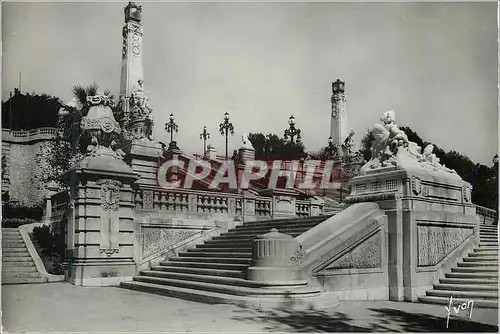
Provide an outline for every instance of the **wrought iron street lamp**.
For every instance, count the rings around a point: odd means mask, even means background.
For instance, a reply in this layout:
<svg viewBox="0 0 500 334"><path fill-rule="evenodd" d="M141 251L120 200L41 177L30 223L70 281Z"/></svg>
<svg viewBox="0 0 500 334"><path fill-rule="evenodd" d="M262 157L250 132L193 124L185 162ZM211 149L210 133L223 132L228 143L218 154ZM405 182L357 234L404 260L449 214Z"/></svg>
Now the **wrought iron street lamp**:
<svg viewBox="0 0 500 334"><path fill-rule="evenodd" d="M300 142L301 138L301 130L295 127L295 118L292 114L288 119L289 128L285 130L284 134L284 138L286 141L289 137L292 144L294 141L294 137L296 137L296 142Z"/></svg>
<svg viewBox="0 0 500 334"><path fill-rule="evenodd" d="M172 144L173 140L173 136L174 130L177 134L178 130L178 126L174 121L174 115L172 114L170 114L169 118L169 122L165 124L165 130L168 132L166 133L170 133L170 141Z"/></svg>
<svg viewBox="0 0 500 334"><path fill-rule="evenodd" d="M232 123L230 123L229 118L229 114L227 111L224 115L224 120L223 122L219 124L219 130L222 135L225 135L225 147L226 151L225 152L225 157L227 161L228 159L228 135L229 133L234 134L234 128Z"/></svg>
<svg viewBox="0 0 500 334"><path fill-rule="evenodd" d="M210 133L206 130L206 126L203 127L203 131L200 135L200 139L203 139L203 155L205 155L206 151L206 140L210 138Z"/></svg>

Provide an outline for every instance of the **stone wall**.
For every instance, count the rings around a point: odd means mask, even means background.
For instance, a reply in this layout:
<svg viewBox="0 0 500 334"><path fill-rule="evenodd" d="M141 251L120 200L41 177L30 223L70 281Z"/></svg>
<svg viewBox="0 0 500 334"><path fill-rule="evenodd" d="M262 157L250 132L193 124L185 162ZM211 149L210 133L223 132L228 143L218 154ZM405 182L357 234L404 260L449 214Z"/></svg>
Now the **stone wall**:
<svg viewBox="0 0 500 334"><path fill-rule="evenodd" d="M46 184L43 182L44 174L50 172L50 167L48 161L50 154L51 141L41 141L27 144L10 143L10 153L8 158L9 162L9 196L10 200L17 201L22 205L31 206L42 205L47 191Z"/></svg>

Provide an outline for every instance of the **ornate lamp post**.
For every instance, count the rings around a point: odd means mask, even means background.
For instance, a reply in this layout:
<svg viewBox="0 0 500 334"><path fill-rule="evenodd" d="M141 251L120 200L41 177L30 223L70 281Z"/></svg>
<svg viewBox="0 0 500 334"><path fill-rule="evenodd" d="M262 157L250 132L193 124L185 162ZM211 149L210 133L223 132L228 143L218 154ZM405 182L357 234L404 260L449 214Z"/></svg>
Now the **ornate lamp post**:
<svg viewBox="0 0 500 334"><path fill-rule="evenodd" d="M294 137L296 137L296 141L300 143L301 137L301 130L295 127L295 118L292 114L288 119L289 128L285 130L284 134L284 138L285 140L289 138L292 143L294 142Z"/></svg>
<svg viewBox="0 0 500 334"><path fill-rule="evenodd" d="M173 134L174 130L177 134L178 130L178 126L174 121L174 115L172 114L170 114L169 118L169 122L165 124L165 131L166 129L167 133L170 133L170 141L172 144L173 140Z"/></svg>
<svg viewBox="0 0 500 334"><path fill-rule="evenodd" d="M223 122L219 124L219 130L222 135L225 135L225 147L226 151L225 155L225 159L228 160L228 135L229 133L234 134L234 128L232 123L230 123L229 118L229 114L227 111L224 115L224 120Z"/></svg>
<svg viewBox="0 0 500 334"><path fill-rule="evenodd" d="M206 126L204 126L203 131L200 135L200 139L203 139L203 147L204 147L203 151L203 155L205 155L206 151L206 140L210 138L210 133L206 130Z"/></svg>

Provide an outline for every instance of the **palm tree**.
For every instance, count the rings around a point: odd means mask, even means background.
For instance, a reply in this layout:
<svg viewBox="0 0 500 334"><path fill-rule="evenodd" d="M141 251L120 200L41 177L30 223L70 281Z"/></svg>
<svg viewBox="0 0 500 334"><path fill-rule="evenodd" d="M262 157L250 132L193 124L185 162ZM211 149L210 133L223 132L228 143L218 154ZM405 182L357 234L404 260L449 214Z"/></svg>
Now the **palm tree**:
<svg viewBox="0 0 500 334"><path fill-rule="evenodd" d="M77 100L81 107L79 111L82 117L87 115L89 110L89 106L87 101L87 97L97 95L99 90L99 86L94 82L85 87L80 85L73 86L73 94ZM114 100L114 96L109 89L104 90L104 95L108 96L112 100Z"/></svg>

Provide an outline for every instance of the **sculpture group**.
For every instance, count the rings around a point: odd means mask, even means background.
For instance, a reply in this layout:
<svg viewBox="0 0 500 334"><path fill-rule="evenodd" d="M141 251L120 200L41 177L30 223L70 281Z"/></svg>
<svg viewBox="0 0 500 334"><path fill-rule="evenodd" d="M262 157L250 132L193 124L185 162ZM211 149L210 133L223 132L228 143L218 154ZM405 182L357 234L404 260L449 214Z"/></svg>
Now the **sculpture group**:
<svg viewBox="0 0 500 334"><path fill-rule="evenodd" d="M371 155L371 159L361 168L360 172L362 175L371 170L382 168L394 167L395 169L422 168L438 172L443 172L452 177L460 178L454 170L448 168L440 163L436 155L432 153L434 146L430 144L426 146L423 152L420 146L413 142L409 141L405 132L399 128L395 122L395 113L392 109L381 114L380 119L383 124L375 124L370 132L373 138L370 149Z"/></svg>

